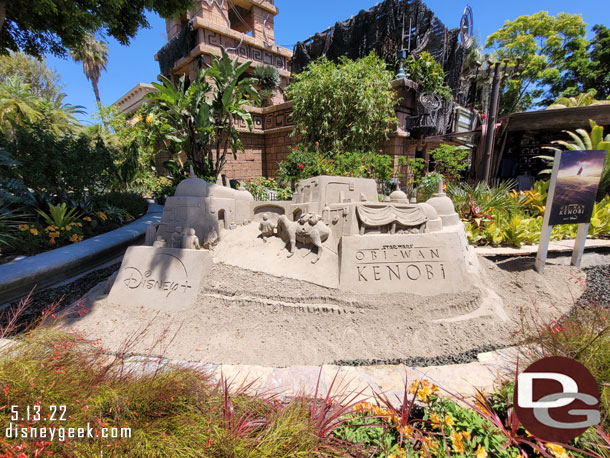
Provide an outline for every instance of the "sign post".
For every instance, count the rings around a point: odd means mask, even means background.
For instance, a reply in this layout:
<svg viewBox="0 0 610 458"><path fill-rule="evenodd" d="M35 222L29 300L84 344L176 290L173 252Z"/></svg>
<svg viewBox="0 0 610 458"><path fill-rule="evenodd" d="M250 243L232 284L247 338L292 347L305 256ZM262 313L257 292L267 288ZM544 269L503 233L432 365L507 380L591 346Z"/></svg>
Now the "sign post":
<svg viewBox="0 0 610 458"><path fill-rule="evenodd" d="M545 212L539 246L535 264L535 270L542 275L545 265L553 226L563 224L579 224L574 248L570 264L579 268L582 259L591 217L599 184L604 167L606 151L602 150L569 150L567 151L556 151L546 204Z"/></svg>

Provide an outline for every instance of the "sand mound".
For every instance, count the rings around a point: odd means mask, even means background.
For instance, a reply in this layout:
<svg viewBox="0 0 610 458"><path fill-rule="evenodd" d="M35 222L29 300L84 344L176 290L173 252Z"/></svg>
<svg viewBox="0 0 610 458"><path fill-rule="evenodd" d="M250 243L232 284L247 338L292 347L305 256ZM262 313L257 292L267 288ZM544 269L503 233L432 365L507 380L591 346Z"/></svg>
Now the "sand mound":
<svg viewBox="0 0 610 458"><path fill-rule="evenodd" d="M575 278L584 275L572 267L548 265L542 277L532 270L532 259L512 259L499 264L481 258L481 284L487 287L456 295L441 295L429 297L401 294L366 295L337 290L299 280L217 263L203 283L196 304L190 309L173 313L160 313L148 308L137 309L109 303L103 293L104 284L97 285L87 296L89 312L85 316L63 319L66 327L72 326L91 338L101 338L103 346L116 351L128 337L139 335L138 342L130 351L138 353L161 355L171 359L213 363L279 366L327 364L342 361L388 360L462 353L477 348L511 344L523 314L532 314L542 321L555 318L566 312L583 292L583 287ZM270 243L269 250L278 249Z"/></svg>

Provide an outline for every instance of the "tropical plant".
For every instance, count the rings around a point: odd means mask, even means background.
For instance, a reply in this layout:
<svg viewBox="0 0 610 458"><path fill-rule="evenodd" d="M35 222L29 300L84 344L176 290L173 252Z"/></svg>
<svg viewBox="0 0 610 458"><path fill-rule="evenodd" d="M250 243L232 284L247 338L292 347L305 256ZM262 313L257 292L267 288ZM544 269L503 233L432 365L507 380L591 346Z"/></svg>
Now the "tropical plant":
<svg viewBox="0 0 610 458"><path fill-rule="evenodd" d="M250 66L250 62L239 65L236 57L233 61L222 48L222 57L214 60L209 68L200 71L195 79L188 87L184 76L175 84L165 77L161 77L161 83L152 83L157 91L145 95L150 101L143 114L145 118L151 117L151 121L147 126L154 134L150 141L161 141L172 157L181 152L185 153L196 174L213 180L223 171L230 150L235 158L238 150L244 151L237 127L239 121L243 121L249 130L253 129L251 116L244 106L259 99L251 78L242 77Z"/></svg>
<svg viewBox="0 0 610 458"><path fill-rule="evenodd" d="M100 104L101 102L98 85L102 69L106 71L106 65L108 58L108 46L102 41L96 40L92 35L88 35L79 45L72 48L70 52L71 56L75 61L82 62L83 66L83 71L88 80L91 82L97 103Z"/></svg>
<svg viewBox="0 0 610 458"><path fill-rule="evenodd" d="M16 127L42 119L43 115L41 111L41 99L32 93L30 86L22 81L17 76L13 76L6 79L4 83L0 85L0 132L9 137L13 137Z"/></svg>
<svg viewBox="0 0 610 458"><path fill-rule="evenodd" d="M291 200L293 192L290 187L281 186L275 179L262 177L260 177L253 179L249 178L244 184L245 189L251 193L256 200L269 200L269 191L274 192L277 200Z"/></svg>
<svg viewBox="0 0 610 458"><path fill-rule="evenodd" d="M462 172L468 169L469 165L467 158L469 153L467 148L457 146L453 145L443 144L436 148L430 151L430 155L434 163L433 171L442 175L445 183L456 182L460 181L460 176Z"/></svg>
<svg viewBox="0 0 610 458"><path fill-rule="evenodd" d="M293 76L293 82L287 89L286 93L294 103L293 113L294 125L293 136L300 136L299 147L301 151L322 151L330 160L335 160L339 154L346 152L377 152L380 146L390 133L392 124L397 121L394 109L397 100L397 96L391 85L394 75L380 58L372 54L355 62L343 57L336 63L323 57L310 63L303 72Z"/></svg>
<svg viewBox="0 0 610 458"><path fill-rule="evenodd" d="M77 221L82 215L78 212L76 208L68 208L65 202L58 205L49 204L49 212L47 213L37 208L36 211L44 220L49 225L59 227L65 227Z"/></svg>
<svg viewBox="0 0 610 458"><path fill-rule="evenodd" d="M453 99L453 95L450 89L445 82L445 73L441 65L427 52L423 52L418 56L409 55L404 63L410 79L420 84L421 91L434 93L443 99L449 101Z"/></svg>
<svg viewBox="0 0 610 458"><path fill-rule="evenodd" d="M280 77L277 69L271 66L263 65L265 66L257 66L254 71L252 77L253 81L257 88L263 106L268 105L270 100L272 97L274 92L280 85Z"/></svg>
<svg viewBox="0 0 610 458"><path fill-rule="evenodd" d="M595 100L596 93L595 89L585 93L581 93L576 96L572 97L560 97L555 100L552 104L547 107L547 110L554 109L558 109L567 108L588 106L595 105L606 105L610 104L610 100Z"/></svg>
<svg viewBox="0 0 610 458"><path fill-rule="evenodd" d="M0 84L4 84L8 78L16 77L24 83L29 85L32 91L36 96L44 98L52 99L62 92L62 84L58 73L48 67L44 60L40 60L24 54L16 52L12 52L6 55L0 55Z"/></svg>

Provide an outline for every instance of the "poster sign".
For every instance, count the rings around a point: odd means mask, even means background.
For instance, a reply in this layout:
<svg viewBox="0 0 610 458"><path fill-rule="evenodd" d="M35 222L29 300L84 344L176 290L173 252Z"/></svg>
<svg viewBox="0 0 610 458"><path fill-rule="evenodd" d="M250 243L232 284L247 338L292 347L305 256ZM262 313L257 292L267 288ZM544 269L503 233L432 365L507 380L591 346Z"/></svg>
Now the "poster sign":
<svg viewBox="0 0 610 458"><path fill-rule="evenodd" d="M536 271L542 274L544 270L553 226L563 224L578 224L578 229L571 261L571 265L579 267L584 251L588 230L596 196L604 167L606 151L602 150L581 150L569 151L556 151L547 200L539 246L535 264Z"/></svg>
<svg viewBox="0 0 610 458"><path fill-rule="evenodd" d="M586 151L563 151L561 155L555 185L552 202L550 204L550 212L549 225L589 223L591 218L597 192L604 166L606 151L602 150L590 150ZM546 207L549 208L549 202Z"/></svg>

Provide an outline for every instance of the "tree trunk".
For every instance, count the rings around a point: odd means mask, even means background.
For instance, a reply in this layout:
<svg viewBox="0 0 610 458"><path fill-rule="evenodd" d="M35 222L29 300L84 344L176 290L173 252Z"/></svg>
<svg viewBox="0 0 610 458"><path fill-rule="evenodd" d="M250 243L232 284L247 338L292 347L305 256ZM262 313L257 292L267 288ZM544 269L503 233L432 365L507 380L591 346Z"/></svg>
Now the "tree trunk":
<svg viewBox="0 0 610 458"><path fill-rule="evenodd" d="M92 84L96 99L97 103L101 105L101 101L98 86L93 80L92 83Z"/></svg>
<svg viewBox="0 0 610 458"><path fill-rule="evenodd" d="M6 17L6 7L5 0L0 0L0 31L2 30Z"/></svg>

